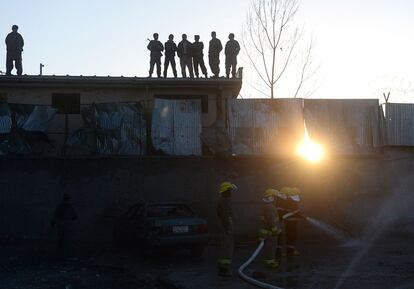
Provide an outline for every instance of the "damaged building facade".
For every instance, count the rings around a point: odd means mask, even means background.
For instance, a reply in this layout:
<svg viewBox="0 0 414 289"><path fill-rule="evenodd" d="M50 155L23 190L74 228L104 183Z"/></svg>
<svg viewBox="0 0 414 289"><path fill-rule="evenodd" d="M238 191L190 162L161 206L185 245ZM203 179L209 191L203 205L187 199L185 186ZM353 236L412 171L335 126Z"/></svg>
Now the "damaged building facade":
<svg viewBox="0 0 414 289"><path fill-rule="evenodd" d="M24 154L60 156L65 155L152 155L156 154L175 155L201 155L209 149L203 146L200 137L203 132L208 135L211 128L219 127L223 129L226 100L236 98L241 88L241 79L217 80L196 80L174 79L157 80L137 78L111 77L77 77L63 76L43 77L30 76L19 79L0 79L0 90L2 110L1 123L2 134L11 134L10 138L2 142L1 154ZM11 142L20 142L19 146L7 144ZM22 136L14 135L16 131L22 132Z"/></svg>
<svg viewBox="0 0 414 289"><path fill-rule="evenodd" d="M262 194L267 187L297 186L302 188L305 211L310 214L355 230L365 225L377 202L367 201L355 206L354 198L370 200L385 198L390 188L399 184L388 173L390 154L395 152L395 148L414 146L414 104L380 104L376 99L237 99L243 79L155 79L118 77L26 76L21 78L0 76L0 155L1 178L0 228L2 234L11 233L21 236L50 239L54 237L48 225L54 207L64 193L71 194L79 215L78 239L110 241L113 221L136 200L177 201L188 203L203 217L209 221L211 231L214 236L216 220L214 207L220 182L231 179L240 189L234 196L234 210L237 235L255 239ZM295 146L306 134L323 145L329 154L324 164L310 168L307 164L296 159ZM398 149L399 154L411 156L411 152ZM357 211L361 214L348 214Z"/></svg>

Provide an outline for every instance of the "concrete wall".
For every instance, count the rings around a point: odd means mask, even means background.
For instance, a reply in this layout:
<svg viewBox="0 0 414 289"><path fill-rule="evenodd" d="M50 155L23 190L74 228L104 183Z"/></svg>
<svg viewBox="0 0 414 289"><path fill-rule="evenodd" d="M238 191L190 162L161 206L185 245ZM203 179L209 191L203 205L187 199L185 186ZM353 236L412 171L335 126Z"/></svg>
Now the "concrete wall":
<svg viewBox="0 0 414 289"><path fill-rule="evenodd" d="M55 235L50 223L54 208L64 192L70 193L79 218L77 226L78 230L77 239L110 241L113 221L130 205L139 199L158 201L182 201L191 205L200 215L208 220L213 234L216 230L215 205L217 197L217 188L220 182L229 179L239 185L239 191L234 196L235 229L238 236L255 238L256 234L262 194L265 188L292 185L301 187L304 210L307 214L321 219L357 234L369 225L382 203L393 193L393 189L399 186L404 171L407 180L414 165L413 161L405 158L412 155L411 151L395 162L391 171L390 161L382 158L360 159L333 159L318 166L311 166L298 161L264 158L115 158L85 159L16 159L4 158L0 160L0 234L11 234L20 237L52 239ZM413 213L411 209L407 216L411 218Z"/></svg>

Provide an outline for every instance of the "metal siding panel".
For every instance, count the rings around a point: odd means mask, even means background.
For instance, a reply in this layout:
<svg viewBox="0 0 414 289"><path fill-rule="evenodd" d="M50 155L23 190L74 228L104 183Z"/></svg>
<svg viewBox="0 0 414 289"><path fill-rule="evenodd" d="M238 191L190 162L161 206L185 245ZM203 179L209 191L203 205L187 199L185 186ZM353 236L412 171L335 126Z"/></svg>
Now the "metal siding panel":
<svg viewBox="0 0 414 289"><path fill-rule="evenodd" d="M388 103L383 105L384 112L385 112L384 124L383 126L385 138L385 144L395 146L414 146L414 104L402 104Z"/></svg>
<svg viewBox="0 0 414 289"><path fill-rule="evenodd" d="M310 137L315 139L320 142L331 151L335 153L353 154L368 153L373 152L374 144L378 144L378 107L379 105L378 100L368 100L340 99L336 100L332 99L311 99L305 100L304 113L306 124Z"/></svg>
<svg viewBox="0 0 414 289"><path fill-rule="evenodd" d="M156 99L154 105L152 128L152 139L155 148L169 155L201 155L202 152L200 134L201 134L201 100L178 100Z"/></svg>
<svg viewBox="0 0 414 289"><path fill-rule="evenodd" d="M155 149L160 150L167 154L173 154L173 112L174 104L170 100L162 99L155 99L154 104L152 119L152 131L151 131L153 146L154 144Z"/></svg>
<svg viewBox="0 0 414 289"><path fill-rule="evenodd" d="M201 141L200 137L201 131L201 100L174 100L174 155L201 155Z"/></svg>
<svg viewBox="0 0 414 289"><path fill-rule="evenodd" d="M251 154L284 154L291 153L292 148L292 144L298 142L303 136L303 120L302 107L303 103L302 99L238 99L229 101L229 132L232 142L232 153L248 155Z"/></svg>

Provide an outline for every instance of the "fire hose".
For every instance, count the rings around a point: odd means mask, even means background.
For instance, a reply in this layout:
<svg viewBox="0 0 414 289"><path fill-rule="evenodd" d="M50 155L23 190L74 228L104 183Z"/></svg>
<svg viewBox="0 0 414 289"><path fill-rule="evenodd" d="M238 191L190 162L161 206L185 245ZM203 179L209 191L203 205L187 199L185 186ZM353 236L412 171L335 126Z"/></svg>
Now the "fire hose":
<svg viewBox="0 0 414 289"><path fill-rule="evenodd" d="M240 266L238 272L240 278L249 283L258 287L268 289L283 289L283 288L259 281L253 278L248 276L243 272L257 257L263 248L264 246L264 240L262 240L254 252L247 261ZM301 210L296 210L294 211L284 215L282 219L286 219L298 213Z"/></svg>

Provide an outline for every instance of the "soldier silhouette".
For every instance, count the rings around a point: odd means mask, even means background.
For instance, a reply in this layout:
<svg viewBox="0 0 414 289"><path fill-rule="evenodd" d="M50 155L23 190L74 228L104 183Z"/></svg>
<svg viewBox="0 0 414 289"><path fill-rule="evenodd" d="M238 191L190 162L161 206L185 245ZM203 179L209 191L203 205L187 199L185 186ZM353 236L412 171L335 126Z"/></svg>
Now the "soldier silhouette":
<svg viewBox="0 0 414 289"><path fill-rule="evenodd" d="M220 61L219 55L223 48L221 42L217 37L216 39L216 32L212 31L211 34L212 38L209 43L209 50L208 54L209 58L209 65L212 72L214 76L212 77L217 78L219 77L220 69L219 67Z"/></svg>
<svg viewBox="0 0 414 289"><path fill-rule="evenodd" d="M6 45L7 49L6 62L6 75L11 75L11 72L13 69L14 64L17 71L17 75L21 76L23 71L22 64L22 54L24 43L23 37L18 32L18 26L13 24L12 28L12 32L8 34L5 40Z"/></svg>
<svg viewBox="0 0 414 289"><path fill-rule="evenodd" d="M186 68L188 68L190 76L190 78L194 78L193 68L192 61L192 43L187 40L187 36L188 35L184 34L182 36L182 40L178 45L177 49L177 53L180 59L180 64L182 73L182 77L185 78L187 77L186 72Z"/></svg>
<svg viewBox="0 0 414 289"><path fill-rule="evenodd" d="M194 36L195 41L193 44L193 48L192 52L193 62L195 75L198 79L199 77L199 73L198 68L200 65L200 68L205 77L207 78L207 70L204 63L203 54L204 45L203 42L199 42L200 38L199 34Z"/></svg>
<svg viewBox="0 0 414 289"><path fill-rule="evenodd" d="M238 55L240 50L240 46L239 43L233 38L235 37L233 33L229 33L229 40L226 44L225 51L226 61L225 59L226 73L226 77L229 78L230 70L231 68L231 73L233 78L236 77L237 56Z"/></svg>
<svg viewBox="0 0 414 289"><path fill-rule="evenodd" d="M150 62L149 77L152 77L152 75L154 68L155 63L157 66L157 76L161 78L161 60L162 52L164 48L162 44L158 39L158 33L154 33L153 36L154 39L150 41L147 47L151 52L150 57Z"/></svg>
<svg viewBox="0 0 414 289"><path fill-rule="evenodd" d="M174 42L173 40L174 38L173 34L170 34L167 42L165 42L165 51L164 70L164 78L168 77L167 76L167 73L168 67L170 63L173 71L174 77L177 78L177 72L176 68L175 55L177 50L177 46Z"/></svg>

